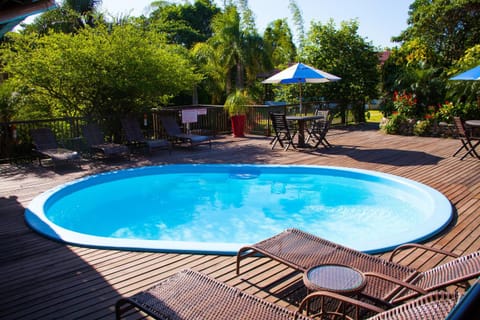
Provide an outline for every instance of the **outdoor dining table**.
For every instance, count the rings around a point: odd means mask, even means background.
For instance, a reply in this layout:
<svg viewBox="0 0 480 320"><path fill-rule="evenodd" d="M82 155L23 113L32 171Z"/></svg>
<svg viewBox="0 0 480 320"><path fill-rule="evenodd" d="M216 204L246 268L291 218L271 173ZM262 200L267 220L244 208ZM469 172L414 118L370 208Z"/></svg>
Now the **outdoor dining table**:
<svg viewBox="0 0 480 320"><path fill-rule="evenodd" d="M466 123L465 124L470 127L480 127L480 120L468 120L464 122Z"/></svg>
<svg viewBox="0 0 480 320"><path fill-rule="evenodd" d="M299 115L301 116L294 115L288 115L290 116L286 116L286 120L292 122L297 122L298 124L298 142L297 147L301 148L305 148L309 147L309 145L305 143L306 122L316 120L322 119L325 117L322 115Z"/></svg>
<svg viewBox="0 0 480 320"><path fill-rule="evenodd" d="M466 127L470 129L472 135L478 137L477 132L475 131L480 130L477 128L480 128L480 120L475 119L473 120L466 120L465 123Z"/></svg>

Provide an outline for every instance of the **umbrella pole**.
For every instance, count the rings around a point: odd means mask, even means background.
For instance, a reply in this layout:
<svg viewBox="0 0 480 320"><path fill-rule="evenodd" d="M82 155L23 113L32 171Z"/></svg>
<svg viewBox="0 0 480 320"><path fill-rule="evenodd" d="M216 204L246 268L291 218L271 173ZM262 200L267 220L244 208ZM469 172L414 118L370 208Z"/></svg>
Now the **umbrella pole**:
<svg viewBox="0 0 480 320"><path fill-rule="evenodd" d="M303 83L299 82L299 97L300 101L299 102L299 106L300 114L304 113L303 112L302 99L302 84Z"/></svg>

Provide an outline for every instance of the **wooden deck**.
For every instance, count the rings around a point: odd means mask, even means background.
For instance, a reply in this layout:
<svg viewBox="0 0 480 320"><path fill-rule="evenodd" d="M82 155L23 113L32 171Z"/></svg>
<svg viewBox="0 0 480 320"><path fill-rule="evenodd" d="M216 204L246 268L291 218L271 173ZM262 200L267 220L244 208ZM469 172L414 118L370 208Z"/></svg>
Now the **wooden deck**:
<svg viewBox="0 0 480 320"><path fill-rule="evenodd" d="M299 275L284 266L264 258L246 258L240 277L235 275L235 257L227 256L118 251L69 246L46 239L34 232L25 225L23 218L24 209L33 198L50 188L89 174L120 168L169 163L260 163L302 165L330 165L367 169L394 174L421 182L439 190L448 197L456 209L457 217L445 232L428 242L433 245L462 254L478 250L480 246L480 177L480 161L470 157L462 161L451 156L459 145L459 141L451 139L412 137L385 135L367 126L345 128L332 128L327 138L335 147L331 149L307 152L270 150L269 139L262 137L250 137L239 139L224 137L215 140L211 150L204 146L189 150L174 150L171 155L164 151L150 157L135 157L130 161L105 163L98 161L82 163L81 169L61 169L57 171L33 165L1 165L0 170L0 276L0 319L114 319L114 302L121 296L133 294L186 267L207 273L229 284L273 302L295 309L302 287ZM437 258L416 251L400 256L402 262L421 269L428 268L439 262ZM131 318L141 318L142 314L134 313Z"/></svg>

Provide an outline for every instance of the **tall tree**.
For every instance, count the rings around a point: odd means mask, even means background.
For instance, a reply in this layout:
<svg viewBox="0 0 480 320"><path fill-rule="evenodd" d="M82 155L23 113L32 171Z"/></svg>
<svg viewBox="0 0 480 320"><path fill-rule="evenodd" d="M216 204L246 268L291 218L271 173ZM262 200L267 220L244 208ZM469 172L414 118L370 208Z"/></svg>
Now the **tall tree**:
<svg viewBox="0 0 480 320"><path fill-rule="evenodd" d="M147 24L158 32L166 34L167 38L169 42L182 45L190 49L195 43L204 42L212 36L211 22L214 16L220 12L220 9L214 4L212 0L197 0L192 4L188 3L180 4L175 4L164 1L157 1L152 3L153 10L146 21Z"/></svg>
<svg viewBox="0 0 480 320"><path fill-rule="evenodd" d="M245 34L256 35L257 31L253 12L251 10L248 5L248 0L237 0L238 2L238 8L239 12L241 15L241 28Z"/></svg>
<svg viewBox="0 0 480 320"><path fill-rule="evenodd" d="M451 86L448 80L452 67L464 56L466 51L477 44L480 37L480 2L476 0L415 0L410 7L407 29L392 40L401 42L401 47L395 51L383 69L383 86L387 100L391 98L394 91L406 91L416 95L419 115L429 106L435 106L444 102L446 97L447 87Z"/></svg>
<svg viewBox="0 0 480 320"><path fill-rule="evenodd" d="M45 34L51 31L69 33L73 33L87 26L94 27L97 20L102 24L104 21L103 16L96 11L97 7L101 4L102 0L65 0L58 8L44 13L36 18L30 25L24 25L26 32L36 32L40 34Z"/></svg>
<svg viewBox="0 0 480 320"><path fill-rule="evenodd" d="M296 49L293 41L293 37L290 29L287 23L286 19L277 19L269 24L265 30L263 39L266 53L271 59L273 66L279 68L285 67L289 63L295 61L296 55Z"/></svg>
<svg viewBox="0 0 480 320"><path fill-rule="evenodd" d="M262 38L255 34L248 33L248 29L243 29L240 14L237 7L233 5L228 5L223 12L214 17L212 24L213 36L204 43L197 44L193 50L203 71L213 79L218 79L221 83L210 87L222 88L224 92L223 96L217 92L214 96L214 101L217 103L224 99L227 95L233 92L235 88L239 89L243 89L245 85L254 81L258 72L262 71L265 60L266 62Z"/></svg>
<svg viewBox="0 0 480 320"><path fill-rule="evenodd" d="M477 44L480 37L480 2L477 0L415 0L410 6L408 22L408 28L393 40L405 43L416 41L422 43L427 47L432 50L435 55L436 61L429 61L429 63L440 66L447 67L464 55L465 50Z"/></svg>
<svg viewBox="0 0 480 320"><path fill-rule="evenodd" d="M12 39L0 51L5 70L9 75L8 82L12 83L22 97L22 102L18 104L23 115L28 115L32 108L42 110L44 116L60 116L91 115L99 119L107 119L132 112L145 112L151 108L167 104L172 97L184 91L189 91L200 80L188 59L186 50L178 46L166 45L158 33L142 31L131 25L108 27L101 26L94 28L87 27L72 35L61 33L52 33L42 37L32 34L11 34Z"/></svg>
<svg viewBox="0 0 480 320"><path fill-rule="evenodd" d="M302 14L300 8L295 0L290 0L289 5L289 9L291 10L294 23L296 28L297 38L298 51L301 53L302 51L305 39L304 22Z"/></svg>
<svg viewBox="0 0 480 320"><path fill-rule="evenodd" d="M304 49L305 61L318 68L339 76L342 80L332 83L327 83L323 85L310 86L310 90L317 91L314 95L323 97L329 100L338 101L344 109L349 105L352 109L355 121L360 122L365 121L364 105L370 99L377 97L377 87L379 79L378 67L379 59L373 45L358 35L358 22L354 20L347 22L342 22L338 30L332 20L328 24L312 23Z"/></svg>

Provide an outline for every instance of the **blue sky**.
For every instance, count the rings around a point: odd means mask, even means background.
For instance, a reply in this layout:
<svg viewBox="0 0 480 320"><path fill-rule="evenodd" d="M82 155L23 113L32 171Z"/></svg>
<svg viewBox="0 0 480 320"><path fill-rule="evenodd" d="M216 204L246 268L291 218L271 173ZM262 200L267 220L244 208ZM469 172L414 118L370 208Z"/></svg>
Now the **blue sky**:
<svg viewBox="0 0 480 320"><path fill-rule="evenodd" d="M310 21L326 23L332 18L338 27L342 21L347 21L358 18L359 24L359 35L371 42L374 46L382 48L395 46L390 41L391 37L399 35L407 27L408 9L413 0L295 0L300 9L305 23L305 32L309 31ZM292 20L288 0L248 0L249 6L255 14L255 19L258 31L262 34L268 24L278 18L287 18L291 29L295 34L295 27ZM123 15L137 16L143 14L148 14L148 9L152 0L103 0L101 9L114 16ZM215 0L219 6L223 7L223 0ZM186 0L177 0L171 2L182 3Z"/></svg>

